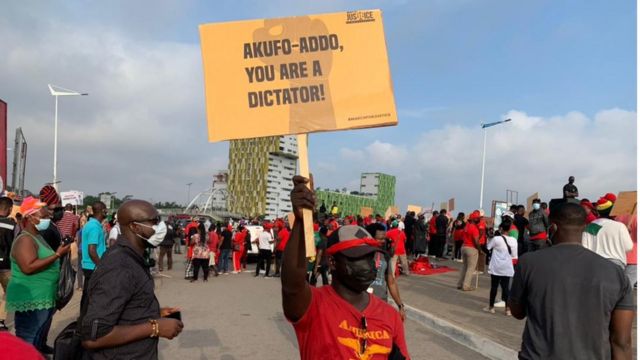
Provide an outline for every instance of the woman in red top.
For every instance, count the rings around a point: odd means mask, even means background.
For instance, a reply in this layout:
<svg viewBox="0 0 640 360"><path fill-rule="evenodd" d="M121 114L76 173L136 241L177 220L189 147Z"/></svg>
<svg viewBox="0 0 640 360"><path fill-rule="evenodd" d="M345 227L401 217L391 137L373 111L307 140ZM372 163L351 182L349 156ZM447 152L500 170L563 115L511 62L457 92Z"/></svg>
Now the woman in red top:
<svg viewBox="0 0 640 360"><path fill-rule="evenodd" d="M471 286L471 279L476 268L477 267L480 244L480 233L477 225L481 218L479 211L476 210L470 215L465 228L462 251L463 265L463 269L461 270L457 288L464 291L470 291L474 289Z"/></svg>
<svg viewBox="0 0 640 360"><path fill-rule="evenodd" d="M209 265L214 272L215 277L219 275L217 268L217 263L220 255L219 244L220 239L219 235L216 231L216 227L213 223L208 230L208 235L209 239L208 244L210 250L213 255L213 258Z"/></svg>
<svg viewBox="0 0 640 360"><path fill-rule="evenodd" d="M234 237L233 242L233 254L232 254L234 270L231 274L238 274L241 270L241 258L244 252L245 244L245 240L247 233L247 229L242 225L240 225Z"/></svg>
<svg viewBox="0 0 640 360"><path fill-rule="evenodd" d="M461 251L464 239L464 235L466 224L464 220L465 216L464 212L460 212L457 217L457 218L453 224L453 237L455 246L454 249L454 253L453 260L458 262L462 262L462 255Z"/></svg>

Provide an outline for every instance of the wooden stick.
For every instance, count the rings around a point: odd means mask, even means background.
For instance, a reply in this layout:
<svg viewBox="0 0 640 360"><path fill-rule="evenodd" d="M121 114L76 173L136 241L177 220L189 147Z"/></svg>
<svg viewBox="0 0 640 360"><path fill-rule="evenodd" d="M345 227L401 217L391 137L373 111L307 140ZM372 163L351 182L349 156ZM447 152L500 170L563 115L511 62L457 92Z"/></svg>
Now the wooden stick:
<svg viewBox="0 0 640 360"><path fill-rule="evenodd" d="M303 209L303 220L305 236L306 256L308 257L312 257L316 255L315 243L313 227L313 211L308 209ZM310 178L310 175L308 159L308 134L297 134L299 169L299 174L304 177ZM307 186L311 186L310 182Z"/></svg>

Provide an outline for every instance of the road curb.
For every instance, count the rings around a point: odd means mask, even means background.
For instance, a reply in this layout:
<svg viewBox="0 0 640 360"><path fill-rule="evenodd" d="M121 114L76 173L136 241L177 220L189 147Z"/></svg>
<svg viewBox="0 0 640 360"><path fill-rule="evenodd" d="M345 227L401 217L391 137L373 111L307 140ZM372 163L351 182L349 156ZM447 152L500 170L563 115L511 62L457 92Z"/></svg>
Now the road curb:
<svg viewBox="0 0 640 360"><path fill-rule="evenodd" d="M450 322L426 312L405 304L405 309L407 317L430 329L435 331L475 351L486 357L496 360L510 360L517 359L518 355L516 351L494 341L470 331L462 328Z"/></svg>

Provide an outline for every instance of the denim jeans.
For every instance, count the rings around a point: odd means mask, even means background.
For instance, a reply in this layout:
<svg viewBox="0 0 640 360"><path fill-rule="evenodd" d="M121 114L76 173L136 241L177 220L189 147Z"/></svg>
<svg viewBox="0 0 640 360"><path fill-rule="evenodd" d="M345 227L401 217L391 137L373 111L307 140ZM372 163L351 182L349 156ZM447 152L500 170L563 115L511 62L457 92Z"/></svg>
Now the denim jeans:
<svg viewBox="0 0 640 360"><path fill-rule="evenodd" d="M46 345L47 334L48 334L55 309L51 309L22 311L15 311L15 328L16 336L22 339L28 343L34 345L36 349L40 349Z"/></svg>
<svg viewBox="0 0 640 360"><path fill-rule="evenodd" d="M229 264L229 258L231 254L232 250L233 249L221 249L220 269L218 270L224 273L228 272Z"/></svg>

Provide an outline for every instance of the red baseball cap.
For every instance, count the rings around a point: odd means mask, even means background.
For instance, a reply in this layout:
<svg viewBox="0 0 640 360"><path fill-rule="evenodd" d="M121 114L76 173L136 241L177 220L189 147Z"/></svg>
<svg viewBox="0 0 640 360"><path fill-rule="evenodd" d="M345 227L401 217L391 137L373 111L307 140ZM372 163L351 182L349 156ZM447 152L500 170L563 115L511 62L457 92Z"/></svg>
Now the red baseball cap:
<svg viewBox="0 0 640 360"><path fill-rule="evenodd" d="M345 225L332 233L328 240L327 254L332 255L340 253L350 258L358 258L373 252L384 252L379 246L378 242L363 228L356 225Z"/></svg>

